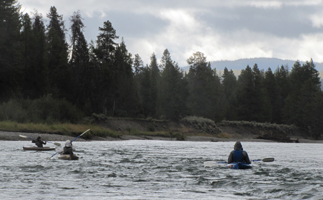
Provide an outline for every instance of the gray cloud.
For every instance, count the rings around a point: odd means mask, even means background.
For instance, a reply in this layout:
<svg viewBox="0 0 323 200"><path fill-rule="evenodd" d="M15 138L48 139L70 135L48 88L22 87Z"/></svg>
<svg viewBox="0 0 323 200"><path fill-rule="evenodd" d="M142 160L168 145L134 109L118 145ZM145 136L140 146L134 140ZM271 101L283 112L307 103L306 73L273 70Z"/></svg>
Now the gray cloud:
<svg viewBox="0 0 323 200"><path fill-rule="evenodd" d="M129 52L140 55L147 64L153 51L160 58L164 49L168 48L174 60L182 66L186 64L186 59L197 51L203 52L210 61L219 60L234 60L243 58L266 57L273 57L292 60L308 60L312 58L319 62L323 62L323 52L320 48L323 44L323 2L318 0L275 0L271 1L265 0L225 0L202 0L198 1L188 0L166 0L162 1L140 0L122 0L118 1L106 0L94 0L90 1L78 0L55 0L55 6L60 14L64 16L66 27L69 28L69 18L75 11L80 10L84 19L85 29L85 35L88 41L95 40L98 33L98 28L103 26L103 22L109 20L116 30L117 35L124 38ZM23 7L23 11L28 12L36 9L45 17L52 5L51 1L33 0L19 0Z"/></svg>
<svg viewBox="0 0 323 200"><path fill-rule="evenodd" d="M131 37L135 38L146 37L157 32L160 32L169 23L156 17L145 13L143 14L126 13L113 11L108 13L108 15L104 17L99 17L99 14L94 14L94 17L84 16L84 23L86 27L85 30L85 34L89 40L96 40L96 36L98 35L98 31L99 27L103 27L103 23L108 20L112 23L112 25L116 31L118 36L126 38ZM101 20L98 23L98 18Z"/></svg>
<svg viewBox="0 0 323 200"><path fill-rule="evenodd" d="M278 37L296 38L303 34L315 33L319 33L323 31L323 27L314 27L308 15L318 8L314 8L312 7L284 6L281 8L266 8L244 7L236 7L230 8L228 7L215 9L211 12L202 13L198 15L199 19L204 22L213 29L223 33L230 32L235 32L243 29L247 29L253 32L264 33L274 35Z"/></svg>

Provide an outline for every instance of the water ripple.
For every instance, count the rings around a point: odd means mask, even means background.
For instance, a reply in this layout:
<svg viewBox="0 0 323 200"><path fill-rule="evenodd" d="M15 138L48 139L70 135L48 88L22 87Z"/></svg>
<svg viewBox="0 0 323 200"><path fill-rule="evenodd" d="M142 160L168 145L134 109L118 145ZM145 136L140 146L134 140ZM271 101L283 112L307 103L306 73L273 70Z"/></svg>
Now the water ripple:
<svg viewBox="0 0 323 200"><path fill-rule="evenodd" d="M322 161L312 154L314 148L316 152L323 151L323 146L316 144L293 144L244 142L243 145L251 159L259 159L269 157L274 157L275 161L271 163L257 162L253 163L253 169L247 170L233 170L227 169L225 164L219 164L212 168L204 168L203 161L225 161L235 142L193 142L161 141L124 141L102 142L75 142L78 149L77 153L81 158L77 161L68 161L60 160L56 157L49 159L53 152L37 152L23 151L22 146L29 146L31 142L23 141L16 142L6 141L0 141L0 148L2 153L0 165L0 199L136 199L321 199L323 192L322 186L323 176Z"/></svg>

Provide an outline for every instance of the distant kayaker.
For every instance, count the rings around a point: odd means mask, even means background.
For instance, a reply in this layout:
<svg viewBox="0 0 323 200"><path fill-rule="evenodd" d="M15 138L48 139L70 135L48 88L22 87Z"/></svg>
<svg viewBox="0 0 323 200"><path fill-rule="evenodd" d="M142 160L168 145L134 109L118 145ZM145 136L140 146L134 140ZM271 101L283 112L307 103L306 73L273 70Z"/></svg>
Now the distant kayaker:
<svg viewBox="0 0 323 200"><path fill-rule="evenodd" d="M234 150L232 151L231 152L228 158L228 163L239 162L243 162L247 164L251 164L249 157L246 151L243 150L242 145L240 141L237 141L234 146Z"/></svg>
<svg viewBox="0 0 323 200"><path fill-rule="evenodd" d="M35 143L37 147L43 147L43 145L46 145L46 141L41 140L41 138L39 135L36 140L32 140L32 143Z"/></svg>
<svg viewBox="0 0 323 200"><path fill-rule="evenodd" d="M70 140L67 140L65 143L65 147L63 149L63 154L68 154L72 156L73 155L73 151L72 144Z"/></svg>

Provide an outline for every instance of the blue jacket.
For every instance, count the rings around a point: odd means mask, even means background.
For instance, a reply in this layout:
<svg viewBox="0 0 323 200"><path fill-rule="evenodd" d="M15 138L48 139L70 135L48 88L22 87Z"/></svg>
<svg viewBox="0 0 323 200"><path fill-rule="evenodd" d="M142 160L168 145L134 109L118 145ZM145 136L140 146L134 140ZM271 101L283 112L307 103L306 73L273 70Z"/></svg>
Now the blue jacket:
<svg viewBox="0 0 323 200"><path fill-rule="evenodd" d="M234 146L234 150L232 151L231 152L228 158L228 163L237 162L243 162L249 164L251 164L251 162L248 155L246 151L243 150L242 146L240 141L237 141Z"/></svg>

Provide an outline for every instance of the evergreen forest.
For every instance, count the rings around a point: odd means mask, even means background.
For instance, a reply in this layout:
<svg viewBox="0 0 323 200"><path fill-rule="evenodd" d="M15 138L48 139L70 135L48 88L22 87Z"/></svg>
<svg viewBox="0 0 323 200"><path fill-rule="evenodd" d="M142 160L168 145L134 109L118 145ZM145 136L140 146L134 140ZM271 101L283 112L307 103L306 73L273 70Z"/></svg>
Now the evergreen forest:
<svg viewBox="0 0 323 200"><path fill-rule="evenodd" d="M157 59L155 53L151 54L150 63L145 65L138 54L132 55L127 49L125 42L117 43L118 35L111 22L107 20L98 28L99 33L94 41L88 42L84 36L84 26L81 14L78 10L70 17L71 27L65 27L63 17L54 6L50 8L45 20L42 14L36 12L31 15L21 12L21 5L15 0L0 1L0 121L7 120L21 122L45 123L62 122L77 123L85 117L95 114L102 114L109 117L148 118L178 121L186 116L195 116L207 118L217 122L224 120L231 121L248 121L295 125L299 128L308 132L311 137L318 138L323 130L323 94L320 88L321 84L319 74L312 59L301 65L297 60L292 67L282 66L275 69L260 70L257 65L246 66L237 77L231 69L224 68L222 76L218 75L216 69L212 68L209 62L202 52L193 53L187 60L189 71L183 71L171 57L171 52L165 49L161 58ZM67 41L67 33L71 38Z"/></svg>

